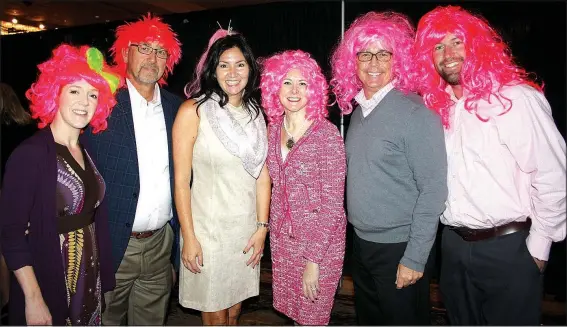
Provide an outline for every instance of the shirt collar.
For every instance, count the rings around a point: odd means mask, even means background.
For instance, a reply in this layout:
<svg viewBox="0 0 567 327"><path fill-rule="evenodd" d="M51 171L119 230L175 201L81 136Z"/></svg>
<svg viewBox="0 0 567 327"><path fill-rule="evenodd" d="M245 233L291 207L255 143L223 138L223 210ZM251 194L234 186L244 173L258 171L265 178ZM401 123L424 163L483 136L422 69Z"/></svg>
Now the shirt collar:
<svg viewBox="0 0 567 327"><path fill-rule="evenodd" d="M156 82L156 85L155 83L154 95L153 99L149 102L143 97L129 80L130 79L126 79L127 85L131 99L132 102L136 102L137 104L145 106L149 106L151 105L155 107L161 105L161 102L160 89Z"/></svg>
<svg viewBox="0 0 567 327"><path fill-rule="evenodd" d="M387 84L373 95L370 99L366 99L364 94L364 90L361 89L359 93L354 98L356 102L360 105L362 109L366 112L370 111L377 106L386 95L390 91L394 88L392 82L390 82Z"/></svg>
<svg viewBox="0 0 567 327"><path fill-rule="evenodd" d="M455 96L453 89L451 86L452 85L447 84L445 91L448 95L449 94L451 100L455 103L456 103L460 100L465 99L469 94L469 93L466 88L463 87L463 94L461 98L459 99Z"/></svg>

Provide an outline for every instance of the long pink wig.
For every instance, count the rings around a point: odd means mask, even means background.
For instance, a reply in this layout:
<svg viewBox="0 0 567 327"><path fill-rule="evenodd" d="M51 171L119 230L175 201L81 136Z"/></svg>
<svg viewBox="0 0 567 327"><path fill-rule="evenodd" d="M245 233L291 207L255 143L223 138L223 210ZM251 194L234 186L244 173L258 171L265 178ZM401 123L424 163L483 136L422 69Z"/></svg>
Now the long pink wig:
<svg viewBox="0 0 567 327"><path fill-rule="evenodd" d="M330 83L336 96L338 104L345 114L352 112L352 100L362 87L362 83L358 79L356 71L357 52L361 51L374 42L379 42L388 51L392 52L392 82L395 87L405 93L415 90L412 79L413 71L411 56L414 39L414 27L405 15L394 12L369 12L356 19L345 33L342 41L337 46L332 55L331 62L333 75Z"/></svg>
<svg viewBox="0 0 567 327"><path fill-rule="evenodd" d="M164 74L158 82L161 85L165 85L168 74L172 72L175 65L180 61L181 55L181 44L177 37L177 34L171 29L170 25L163 23L159 17L152 17L149 12L148 15L133 23L127 23L116 28L116 39L110 50L118 73L126 79L127 73L127 65L123 57L122 52L129 47L131 43L136 44L142 42L150 43L156 41L160 43L162 47L168 51L169 55L166 61L166 68Z"/></svg>
<svg viewBox="0 0 567 327"><path fill-rule="evenodd" d="M62 44L53 50L51 59L38 65L40 73L36 82L32 84L25 94L30 101L30 110L34 119L39 119L38 127L43 128L51 123L59 110L59 98L63 87L76 81L85 80L99 91L98 98L98 105L90 124L93 129L93 133L97 133L106 129L107 125L106 120L115 104L114 91L122 85L123 81L102 59L102 73L112 75L118 83L112 88L105 78L90 67L87 61L87 51L92 48L85 46L77 48L67 44Z"/></svg>
<svg viewBox="0 0 567 327"><path fill-rule="evenodd" d="M425 103L428 107L438 112L442 118L445 127L449 128L449 110L452 103L449 94L445 92L447 84L436 71L433 60L433 48L450 32L464 42L466 54L460 75L460 83L468 93L464 108L475 113L477 101L481 99L490 100L490 96L494 96L504 108L504 114L512 108L511 101L500 94L501 89L506 85L528 84L541 91L541 87L529 79L528 74L514 63L510 50L495 30L491 28L485 19L474 15L458 6L446 6L436 8L422 17L419 22L416 35L415 54L415 61L418 73L416 78ZM477 115L480 120L486 120Z"/></svg>
<svg viewBox="0 0 567 327"><path fill-rule="evenodd" d="M299 70L307 82L307 94L308 102L306 106L306 118L310 120L321 120L328 116L328 85L320 67L314 59L307 53L300 50L289 50L274 55L266 59L260 60L262 68L260 87L262 92L262 107L264 108L270 124L274 124L281 123L283 118L284 110L279 98L279 94L283 81L290 70L295 69Z"/></svg>
<svg viewBox="0 0 567 327"><path fill-rule="evenodd" d="M201 56L199 61L195 69L194 79L184 87L184 92L188 99L194 94L199 91L199 83L200 77L203 71L204 65L208 55L209 50L216 41L229 35L238 34L238 33L232 30L230 31L220 28L213 34L209 40L207 47Z"/></svg>

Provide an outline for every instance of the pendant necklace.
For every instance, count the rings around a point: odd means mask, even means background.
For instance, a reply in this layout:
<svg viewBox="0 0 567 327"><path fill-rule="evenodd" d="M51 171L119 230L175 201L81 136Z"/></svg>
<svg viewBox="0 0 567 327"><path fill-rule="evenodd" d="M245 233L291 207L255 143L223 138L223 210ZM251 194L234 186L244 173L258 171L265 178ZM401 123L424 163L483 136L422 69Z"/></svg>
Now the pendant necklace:
<svg viewBox="0 0 567 327"><path fill-rule="evenodd" d="M286 119L285 117L283 118L284 124L283 122L284 128L284 129L288 137L288 138L285 144L289 151L290 150L291 150L295 144L295 141L293 135L288 131L287 122L286 124ZM307 121L305 118L304 121L301 127L302 130Z"/></svg>

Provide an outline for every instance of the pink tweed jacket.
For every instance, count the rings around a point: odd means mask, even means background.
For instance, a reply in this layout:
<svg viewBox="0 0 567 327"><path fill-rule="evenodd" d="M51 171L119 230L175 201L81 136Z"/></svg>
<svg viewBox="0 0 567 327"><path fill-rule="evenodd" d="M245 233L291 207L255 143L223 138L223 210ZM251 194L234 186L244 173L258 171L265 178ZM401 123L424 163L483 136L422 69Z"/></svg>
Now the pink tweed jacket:
<svg viewBox="0 0 567 327"><path fill-rule="evenodd" d="M288 154L285 161L282 160L280 140L281 124L271 125L269 131L269 147L267 163L273 185L270 215L270 228L272 234L287 233L307 245L303 251L303 258L319 264L331 243L344 242L344 233L346 226L346 217L344 207L344 192L346 172L346 160L344 144L336 126L325 119L313 123ZM281 229L283 225L288 226L285 231ZM283 224L287 220L290 224Z"/></svg>

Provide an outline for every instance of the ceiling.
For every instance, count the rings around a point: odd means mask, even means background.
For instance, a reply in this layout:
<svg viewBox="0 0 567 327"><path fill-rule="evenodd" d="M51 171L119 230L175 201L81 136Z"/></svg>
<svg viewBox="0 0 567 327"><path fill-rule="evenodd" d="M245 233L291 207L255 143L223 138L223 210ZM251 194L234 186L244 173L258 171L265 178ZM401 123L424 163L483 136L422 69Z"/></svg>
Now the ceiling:
<svg viewBox="0 0 567 327"><path fill-rule="evenodd" d="M135 19L148 12L158 15L165 15L170 14L247 5L274 2L278 2L274 0L216 0L192 1L170 0L161 1L157 0L122 1L61 1L39 0L18 1L4 0L0 14L0 20L9 22L14 18L18 19L18 24L22 24L34 26L44 25L46 29L94 24L114 21Z"/></svg>

